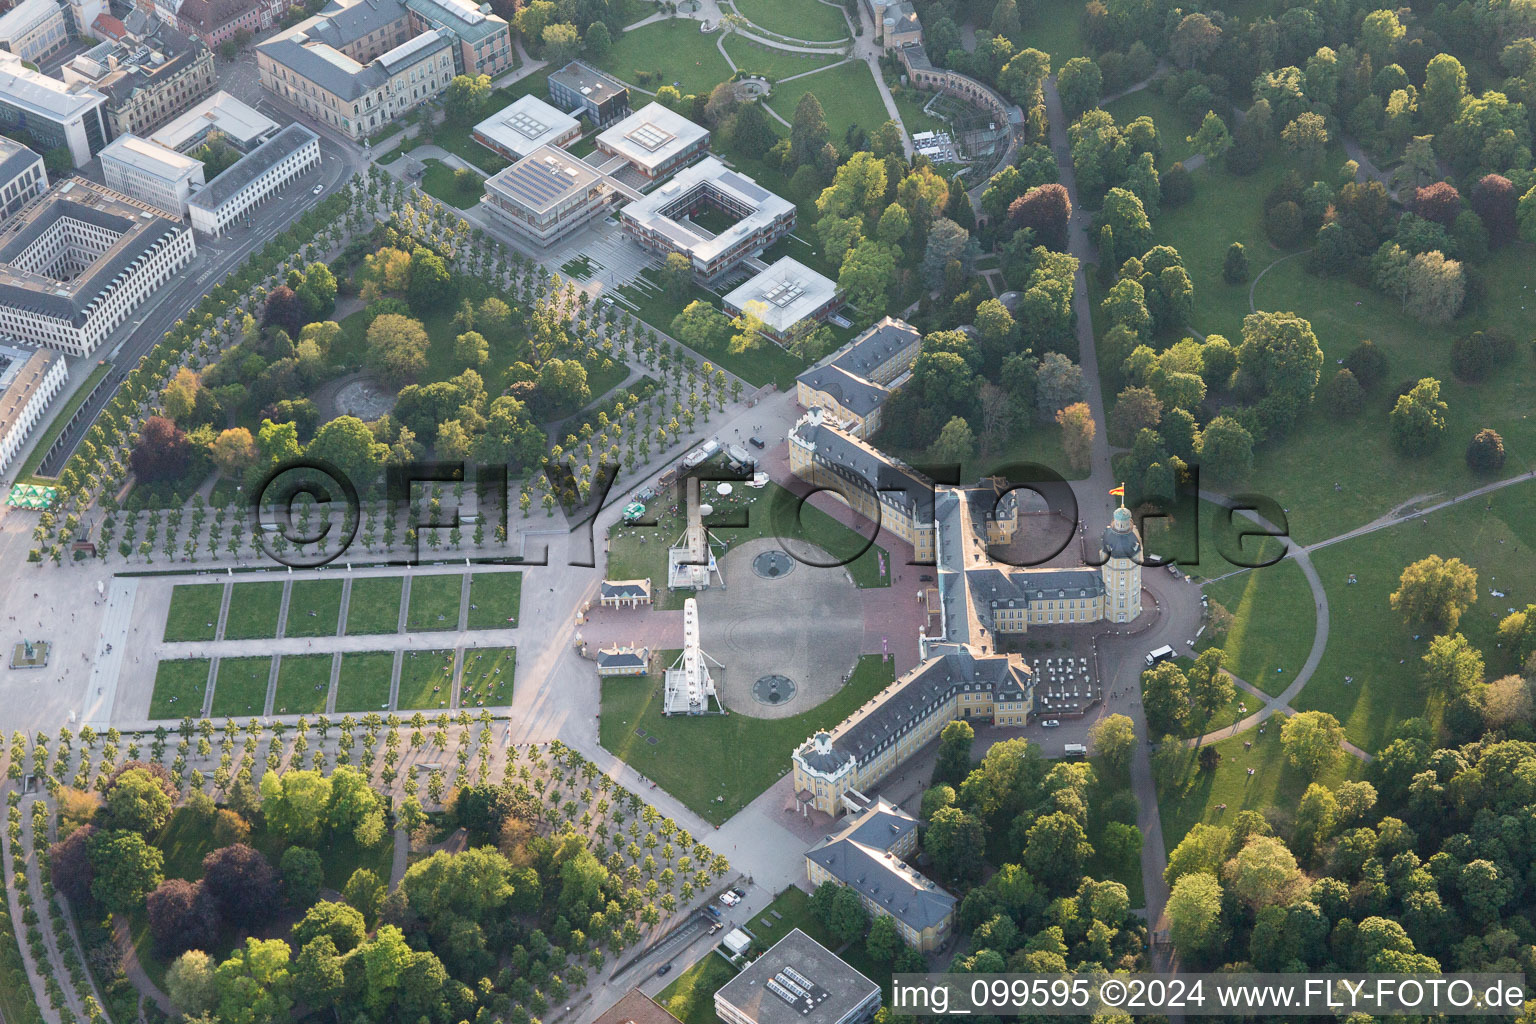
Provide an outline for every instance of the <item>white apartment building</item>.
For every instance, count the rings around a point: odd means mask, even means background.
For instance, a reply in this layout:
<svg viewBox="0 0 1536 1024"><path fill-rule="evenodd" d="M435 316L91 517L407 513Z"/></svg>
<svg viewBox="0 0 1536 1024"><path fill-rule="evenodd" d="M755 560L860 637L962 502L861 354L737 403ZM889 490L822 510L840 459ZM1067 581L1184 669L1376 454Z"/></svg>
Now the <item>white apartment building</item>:
<svg viewBox="0 0 1536 1024"><path fill-rule="evenodd" d="M24 145L6 137L0 136L0 222L8 219L34 198L47 190L48 182L43 157Z"/></svg>
<svg viewBox="0 0 1536 1024"><path fill-rule="evenodd" d="M108 187L153 205L183 219L187 216L189 197L205 185L203 164L197 160L131 134L120 136L101 151L100 156L105 181Z"/></svg>
<svg viewBox="0 0 1536 1024"><path fill-rule="evenodd" d="M68 375L65 359L56 353L43 350L29 351L0 346L0 473L8 467L52 400L63 387Z"/></svg>
<svg viewBox="0 0 1536 1024"><path fill-rule="evenodd" d="M197 254L192 232L157 208L81 178L72 177L21 212L0 240L0 337L18 339L81 356L89 354L150 295L171 280Z"/></svg>
<svg viewBox="0 0 1536 1024"><path fill-rule="evenodd" d="M319 136L300 124L290 124L258 146L232 166L216 177L188 200L188 210L194 230L217 236L255 207L269 200L301 175L320 166Z"/></svg>

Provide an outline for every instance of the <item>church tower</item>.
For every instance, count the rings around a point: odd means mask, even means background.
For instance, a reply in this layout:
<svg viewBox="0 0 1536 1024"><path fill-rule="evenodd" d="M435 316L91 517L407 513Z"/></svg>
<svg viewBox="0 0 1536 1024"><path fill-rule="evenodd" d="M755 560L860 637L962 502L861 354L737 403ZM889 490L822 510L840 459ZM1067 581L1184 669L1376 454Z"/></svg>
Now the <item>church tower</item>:
<svg viewBox="0 0 1536 1024"><path fill-rule="evenodd" d="M1101 568L1105 592L1104 615L1106 620L1114 622L1130 622L1139 616L1141 609L1141 545L1128 510L1124 506L1122 496L1122 505L1114 511L1111 525L1103 531L1102 544L1105 561Z"/></svg>

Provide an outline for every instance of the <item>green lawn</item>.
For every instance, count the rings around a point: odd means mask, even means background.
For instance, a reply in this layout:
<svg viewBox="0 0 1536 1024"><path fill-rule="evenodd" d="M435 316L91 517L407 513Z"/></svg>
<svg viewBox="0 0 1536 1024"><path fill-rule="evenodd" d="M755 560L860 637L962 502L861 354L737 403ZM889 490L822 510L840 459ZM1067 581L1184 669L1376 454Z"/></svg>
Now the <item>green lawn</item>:
<svg viewBox="0 0 1536 1024"><path fill-rule="evenodd" d="M848 25L840 9L816 0L731 0L737 12L757 26L787 38L817 42L845 40L849 37ZM741 59L733 50L732 55L740 65Z"/></svg>
<svg viewBox="0 0 1536 1024"><path fill-rule="evenodd" d="M473 630L515 628L518 622L522 584L522 572L477 572L472 575L469 596L468 628Z"/></svg>
<svg viewBox="0 0 1536 1024"><path fill-rule="evenodd" d="M225 640L276 638L278 629L278 619L281 608L284 583L279 581L234 583L223 635Z"/></svg>
<svg viewBox="0 0 1536 1024"><path fill-rule="evenodd" d="M1497 644L1496 629L1501 617L1536 600L1536 556L1536 518L1530 513L1536 485L1526 483L1314 552L1312 558L1329 597L1330 637L1319 669L1294 703L1298 709L1321 709L1336 715L1352 741L1372 753L1382 747L1403 719L1421 716L1439 719L1439 700L1431 698L1423 681L1421 659L1430 638L1409 627L1390 609L1388 595L1395 590L1403 567L1432 553L1458 558L1478 570L1478 601L1461 616L1457 629L1485 655L1488 679L1517 670ZM1495 588L1508 596L1496 598L1489 593ZM1346 582L1353 572L1358 583Z"/></svg>
<svg viewBox="0 0 1536 1024"><path fill-rule="evenodd" d="M344 584L342 579L323 579L319 580L299 580L292 583L284 632L286 637L328 637L337 635L340 606Z"/></svg>
<svg viewBox="0 0 1536 1024"><path fill-rule="evenodd" d="M459 703L459 707L503 707L511 704L514 686L516 661L516 649L511 647L466 649Z"/></svg>
<svg viewBox="0 0 1536 1024"><path fill-rule="evenodd" d="M428 158L423 161L425 169L420 183L424 191L453 207L467 209L474 207L483 195L483 176L477 173L469 187L461 187L455 169L434 158ZM489 154L488 150L478 147L481 153Z"/></svg>
<svg viewBox="0 0 1536 1024"><path fill-rule="evenodd" d="M809 894L794 885L779 894L765 909L750 920L747 927L756 939L752 947L754 952L766 951L796 928L836 953L857 970L872 980L884 984L888 979L888 970L881 970L869 960L861 938L847 944L840 943L814 916Z"/></svg>
<svg viewBox="0 0 1536 1024"><path fill-rule="evenodd" d="M345 634L350 635L394 633L398 628L403 582L402 577L370 577L353 579L349 598Z"/></svg>
<svg viewBox="0 0 1536 1024"><path fill-rule="evenodd" d="M475 141L471 133L473 126L445 122L434 127L430 137L431 142L466 161L486 174L494 174L510 165L506 159ZM451 205L466 208L478 202L481 195L477 194L467 203L461 201L468 196L460 196L452 181L452 170L433 158L422 161L427 167L421 183L424 190ZM446 179L447 191L441 194L433 189L433 164L438 164L441 169L437 178L439 185ZM497 104L494 96L487 109L493 111L507 104ZM547 82L547 76L535 76L541 84ZM537 91L542 96L545 90L541 88Z"/></svg>
<svg viewBox="0 0 1536 1024"><path fill-rule="evenodd" d="M191 641L209 641L215 639L224 589L224 583L180 584L173 587L163 639L168 642Z"/></svg>
<svg viewBox="0 0 1536 1024"><path fill-rule="evenodd" d="M455 651L450 649L440 650L408 651L402 655L400 679L397 710L447 710L451 705Z"/></svg>
<svg viewBox="0 0 1536 1024"><path fill-rule="evenodd" d="M714 507L713 522L728 522L730 516L745 517L744 527L715 527L717 539L733 546L761 537L776 536L813 543L837 560L852 559L845 564L857 586L867 588L889 586L890 556L882 547L867 542L866 538L778 485L771 482L759 492L739 485L728 498L710 495L709 500ZM656 589L656 603L659 608L681 608L688 594L665 589L667 548L686 527L685 517L657 513L655 526L614 526L609 535L608 576L615 579L651 578ZM880 559L886 562L887 576L880 577Z"/></svg>
<svg viewBox="0 0 1536 1024"><path fill-rule="evenodd" d="M1074 0L1045 0L1038 7L1035 15L1021 33L1022 38L1013 41L1020 48L1031 47L1039 49L1051 56L1053 70L1057 70L1074 56L1090 56L1081 32L1082 4Z"/></svg>
<svg viewBox="0 0 1536 1024"><path fill-rule="evenodd" d="M241 718L264 715L267 691L272 661L270 656L222 658L217 671L214 694L210 712L212 717L232 717Z"/></svg>
<svg viewBox="0 0 1536 1024"><path fill-rule="evenodd" d="M1271 694L1279 694L1297 675L1311 650L1316 626L1316 608L1304 574L1295 562L1288 559L1271 567L1244 572L1205 586L1204 591L1210 602L1228 611L1232 617L1224 633L1209 627L1196 645L1199 650L1218 645L1227 652L1226 666L1233 674Z"/></svg>
<svg viewBox="0 0 1536 1024"><path fill-rule="evenodd" d="M411 582L407 627L407 631L441 631L458 629L463 580L462 574L436 575L414 575Z"/></svg>
<svg viewBox="0 0 1536 1024"><path fill-rule="evenodd" d="M327 701L333 657L328 654L315 655L285 655L281 659L273 706L273 714L316 714L324 712Z"/></svg>
<svg viewBox="0 0 1536 1024"><path fill-rule="evenodd" d="M1196 822L1230 825L1241 810L1295 809L1311 780L1287 764L1280 745L1281 716L1273 716L1265 721L1263 735L1256 728L1215 745L1222 757L1214 773L1202 772L1197 765L1195 749L1179 748L1176 761L1164 771L1157 770L1161 757L1154 760L1160 814L1165 845L1170 852ZM1318 780L1332 787L1347 778L1358 778L1364 766L1358 759L1341 754L1337 766ZM1252 749L1244 750L1244 743L1252 740Z"/></svg>
<svg viewBox="0 0 1536 1024"><path fill-rule="evenodd" d="M203 877L202 861L204 857L218 847L210 828L197 814L185 805L175 809L153 843L162 853L164 860L163 872L165 877L196 881Z"/></svg>
<svg viewBox="0 0 1536 1024"><path fill-rule="evenodd" d="M654 72L661 78L644 87L653 91L661 85L674 84L684 93L707 94L717 83L731 79L730 68L716 47L718 34L699 32L699 23L689 19L674 19L651 23L635 30L618 34L609 52L597 65L628 83L638 85L639 73ZM648 97L636 96L631 104L637 108L648 102Z"/></svg>
<svg viewBox="0 0 1536 1024"><path fill-rule="evenodd" d="M338 713L378 711L388 707L395 654L386 652L350 652L343 654L339 672L334 710Z"/></svg>
<svg viewBox="0 0 1536 1024"><path fill-rule="evenodd" d="M718 1024L713 998L716 992L739 973L730 962L713 950L677 977L658 994L656 1000L684 1024Z"/></svg>
<svg viewBox="0 0 1536 1024"><path fill-rule="evenodd" d="M835 696L810 711L783 719L757 719L744 715L698 717L682 716L666 717L661 714L661 667L646 677L602 680L601 744L643 773L708 821L722 823L789 770L790 751L818 729L832 727L894 680L892 668L875 655L860 660L852 679ZM676 652L658 652L656 663L662 667L674 660Z"/></svg>
<svg viewBox="0 0 1536 1024"><path fill-rule="evenodd" d="M774 89L769 99L770 107L791 122L799 99L808 92L815 94L822 105L832 138L840 143L849 127L855 124L871 132L885 122L889 117L869 67L861 61L851 61L830 70L783 84Z"/></svg>
<svg viewBox="0 0 1536 1024"><path fill-rule="evenodd" d="M777 81L836 63L845 59L842 54L823 55L800 53L768 48L742 36L733 34L727 37L725 48L742 72L766 77L772 81ZM815 6L821 6L817 0L810 0Z"/></svg>
<svg viewBox="0 0 1536 1024"><path fill-rule="evenodd" d="M23 483L32 478L43 459L69 421L98 384L112 369L112 363L100 360L72 393L69 399L52 419L35 444L32 450L17 472L16 483ZM55 478L43 478L51 481Z"/></svg>
<svg viewBox="0 0 1536 1024"><path fill-rule="evenodd" d="M194 658L192 659L166 660L158 663L149 712L149 719L200 718L210 670L210 658Z"/></svg>
<svg viewBox="0 0 1536 1024"><path fill-rule="evenodd" d="M1195 151L1194 146L1185 140L1194 133L1199 124L1190 127L1180 115L1173 101L1147 88L1124 96L1110 103L1105 109L1114 116L1117 124L1124 126L1139 116L1151 116L1156 126L1161 149L1158 168L1164 172L1176 162L1187 160Z"/></svg>

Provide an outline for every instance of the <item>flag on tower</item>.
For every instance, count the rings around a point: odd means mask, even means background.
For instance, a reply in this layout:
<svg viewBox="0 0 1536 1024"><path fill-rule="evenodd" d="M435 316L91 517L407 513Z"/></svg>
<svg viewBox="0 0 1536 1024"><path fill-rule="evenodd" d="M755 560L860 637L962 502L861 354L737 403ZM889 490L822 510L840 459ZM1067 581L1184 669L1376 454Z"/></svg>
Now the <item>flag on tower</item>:
<svg viewBox="0 0 1536 1024"><path fill-rule="evenodd" d="M1124 497L1125 493L1125 487L1123 483L1109 490L1109 494L1112 496Z"/></svg>

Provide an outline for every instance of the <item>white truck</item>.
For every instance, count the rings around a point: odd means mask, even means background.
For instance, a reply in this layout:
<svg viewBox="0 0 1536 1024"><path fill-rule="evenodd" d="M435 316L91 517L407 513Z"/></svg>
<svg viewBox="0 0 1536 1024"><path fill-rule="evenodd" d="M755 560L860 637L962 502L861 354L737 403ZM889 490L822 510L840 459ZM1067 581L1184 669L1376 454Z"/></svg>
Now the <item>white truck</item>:
<svg viewBox="0 0 1536 1024"><path fill-rule="evenodd" d="M1175 652L1171 646L1165 645L1150 651L1145 658L1145 662L1148 667L1151 667L1162 661L1171 659L1175 656Z"/></svg>

